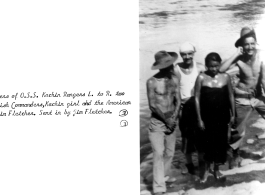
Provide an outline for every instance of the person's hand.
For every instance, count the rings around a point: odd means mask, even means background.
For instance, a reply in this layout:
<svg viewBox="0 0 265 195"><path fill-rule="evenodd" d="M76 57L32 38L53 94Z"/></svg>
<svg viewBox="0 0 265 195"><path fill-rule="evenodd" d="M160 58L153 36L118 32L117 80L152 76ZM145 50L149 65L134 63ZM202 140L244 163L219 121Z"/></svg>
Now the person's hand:
<svg viewBox="0 0 265 195"><path fill-rule="evenodd" d="M203 121L201 120L199 120L198 125L199 129L203 131L205 130L205 126Z"/></svg>
<svg viewBox="0 0 265 195"><path fill-rule="evenodd" d="M166 121L166 125L170 130L174 130L176 126L177 122L176 124L176 120L173 119L175 118L170 117L172 118L167 119Z"/></svg>
<svg viewBox="0 0 265 195"><path fill-rule="evenodd" d="M167 131L164 133L167 135L169 135L174 132L175 128L176 128L177 122L174 118L170 117L172 118L167 119L166 122Z"/></svg>
<svg viewBox="0 0 265 195"><path fill-rule="evenodd" d="M237 49L237 55L239 56L243 55L244 51L243 53L243 47L239 46Z"/></svg>

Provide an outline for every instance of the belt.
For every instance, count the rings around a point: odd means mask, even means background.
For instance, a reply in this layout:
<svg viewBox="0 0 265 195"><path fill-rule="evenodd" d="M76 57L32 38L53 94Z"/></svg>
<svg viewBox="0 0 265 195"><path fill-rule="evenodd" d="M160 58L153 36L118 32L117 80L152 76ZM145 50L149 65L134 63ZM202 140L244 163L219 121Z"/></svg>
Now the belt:
<svg viewBox="0 0 265 195"><path fill-rule="evenodd" d="M249 89L245 88L237 87L238 89L244 91L248 93L246 94L235 94L235 97L242 98L250 98L248 99L255 97L256 97L257 93L257 90L255 89Z"/></svg>
<svg viewBox="0 0 265 195"><path fill-rule="evenodd" d="M171 117L172 117L172 116L174 113L174 111L170 111L165 113L164 114L165 118L167 119ZM156 114L152 112L151 116L154 118L155 118L161 121L161 117L160 117Z"/></svg>
<svg viewBox="0 0 265 195"><path fill-rule="evenodd" d="M257 93L257 89L252 89L244 88L239 86L238 88L237 86L238 89L246 92L250 94L253 94L255 96Z"/></svg>
<svg viewBox="0 0 265 195"><path fill-rule="evenodd" d="M248 99L256 97L252 94L235 94L235 98L248 98Z"/></svg>

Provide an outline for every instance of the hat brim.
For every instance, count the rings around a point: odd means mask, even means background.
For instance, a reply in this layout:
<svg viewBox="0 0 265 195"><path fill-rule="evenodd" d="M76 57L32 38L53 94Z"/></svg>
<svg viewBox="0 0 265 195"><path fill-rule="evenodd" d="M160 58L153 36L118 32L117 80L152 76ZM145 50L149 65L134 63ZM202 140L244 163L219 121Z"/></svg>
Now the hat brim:
<svg viewBox="0 0 265 195"><path fill-rule="evenodd" d="M235 43L235 47L238 47L243 45L243 40L248 37L253 37L256 41L256 35L254 30L251 30L251 31L238 39Z"/></svg>
<svg viewBox="0 0 265 195"><path fill-rule="evenodd" d="M151 70L155 70L162 69L166 68L173 64L178 58L178 54L174 52L167 52L172 58L169 62L165 63L161 64L163 63L157 63L155 62L151 68Z"/></svg>

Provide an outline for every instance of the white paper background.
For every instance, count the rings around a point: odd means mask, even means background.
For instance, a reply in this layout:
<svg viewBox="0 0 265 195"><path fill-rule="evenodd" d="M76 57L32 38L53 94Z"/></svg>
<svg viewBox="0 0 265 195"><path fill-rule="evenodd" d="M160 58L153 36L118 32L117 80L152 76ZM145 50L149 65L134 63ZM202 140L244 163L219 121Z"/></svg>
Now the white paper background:
<svg viewBox="0 0 265 195"><path fill-rule="evenodd" d="M44 91L49 92L86 92L111 91L114 95L115 91L123 91L127 94L123 99L132 101L132 106L126 108L130 112L126 118L130 126L123 128L119 127L120 119L118 112L122 107L112 107L113 115L109 116L87 115L72 117L61 116L11 117L0 117L1 122L0 139L0 195L18 195L25 194L29 195L52 194L58 195L109 194L139 194L139 94L138 22L138 2L117 0L111 1L62 1L58 0L48 1L19 1L0 1L0 45L1 87L0 94L13 94L17 92L36 92L40 94Z"/></svg>

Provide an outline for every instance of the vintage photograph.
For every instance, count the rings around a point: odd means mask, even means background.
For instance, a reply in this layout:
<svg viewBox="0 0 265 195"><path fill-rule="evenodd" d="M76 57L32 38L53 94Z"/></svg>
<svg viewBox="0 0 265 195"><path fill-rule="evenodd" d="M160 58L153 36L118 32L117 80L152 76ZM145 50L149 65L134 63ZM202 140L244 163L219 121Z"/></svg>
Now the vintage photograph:
<svg viewBox="0 0 265 195"><path fill-rule="evenodd" d="M213 194L236 195L257 195L265 193L265 49L265 2L260 0L139 0L139 47L140 91L140 195L185 195L209 195Z"/></svg>

